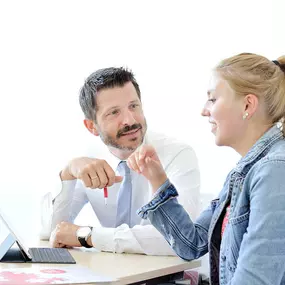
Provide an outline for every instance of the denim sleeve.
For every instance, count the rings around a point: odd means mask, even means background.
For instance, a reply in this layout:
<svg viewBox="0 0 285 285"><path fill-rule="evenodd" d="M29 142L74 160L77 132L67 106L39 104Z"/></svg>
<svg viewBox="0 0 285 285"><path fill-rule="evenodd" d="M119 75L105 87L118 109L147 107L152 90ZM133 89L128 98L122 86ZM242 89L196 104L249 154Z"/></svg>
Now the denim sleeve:
<svg viewBox="0 0 285 285"><path fill-rule="evenodd" d="M177 191L173 185L169 183L164 185L165 189L159 189L152 201L140 209L137 213L143 218L148 218L154 226L165 238L177 255L186 260L191 260L196 259L208 252L208 230L212 215L211 209L209 208L202 213L195 223L193 223L188 214L180 204L178 203L176 198L178 195Z"/></svg>
<svg viewBox="0 0 285 285"><path fill-rule="evenodd" d="M243 237L237 262L237 267L232 279L227 285L261 285L284 284L285 262L285 161L277 160L264 162L251 170L248 175L244 183L245 187L249 187L250 211L249 222L247 230Z"/></svg>

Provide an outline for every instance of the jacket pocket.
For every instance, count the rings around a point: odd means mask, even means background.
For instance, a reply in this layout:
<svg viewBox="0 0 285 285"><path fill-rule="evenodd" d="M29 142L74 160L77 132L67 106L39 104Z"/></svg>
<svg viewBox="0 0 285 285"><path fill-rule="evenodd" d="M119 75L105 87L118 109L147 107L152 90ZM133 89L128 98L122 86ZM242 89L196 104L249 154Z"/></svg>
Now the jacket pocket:
<svg viewBox="0 0 285 285"><path fill-rule="evenodd" d="M228 269L232 271L235 271L239 254L240 247L243 237L247 230L249 218L250 211L248 210L247 212L239 216L230 219L229 222L229 229L228 233L229 235L229 239L227 265Z"/></svg>

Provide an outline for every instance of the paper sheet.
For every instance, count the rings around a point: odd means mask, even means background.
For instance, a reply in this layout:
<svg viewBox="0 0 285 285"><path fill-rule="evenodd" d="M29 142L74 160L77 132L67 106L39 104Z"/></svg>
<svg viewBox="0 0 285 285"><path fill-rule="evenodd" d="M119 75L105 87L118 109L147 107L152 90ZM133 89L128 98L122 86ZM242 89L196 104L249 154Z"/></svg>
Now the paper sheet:
<svg viewBox="0 0 285 285"><path fill-rule="evenodd" d="M39 284L67 284L86 283L105 282L109 282L116 281L116 279L110 277L98 275L94 274L90 269L83 267L79 266L73 267L74 266L66 267L58 267L42 267L18 268L4 269L0 270L0 284L14 285Z"/></svg>

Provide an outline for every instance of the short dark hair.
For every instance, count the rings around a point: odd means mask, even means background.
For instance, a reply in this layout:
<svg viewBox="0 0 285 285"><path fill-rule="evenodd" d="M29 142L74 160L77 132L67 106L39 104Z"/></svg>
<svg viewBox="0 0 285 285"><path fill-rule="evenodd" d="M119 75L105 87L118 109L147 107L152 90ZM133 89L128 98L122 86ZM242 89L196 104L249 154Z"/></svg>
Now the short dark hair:
<svg viewBox="0 0 285 285"><path fill-rule="evenodd" d="M136 80L132 71L122 67L117 68L113 67L108 68L100 69L93 73L86 79L84 84L80 91L79 100L80 105L86 119L92 120L96 121L96 111L98 110L96 102L96 96L99 91L105 89L124 86L127 82L132 82L136 90L139 99L141 100L140 88Z"/></svg>

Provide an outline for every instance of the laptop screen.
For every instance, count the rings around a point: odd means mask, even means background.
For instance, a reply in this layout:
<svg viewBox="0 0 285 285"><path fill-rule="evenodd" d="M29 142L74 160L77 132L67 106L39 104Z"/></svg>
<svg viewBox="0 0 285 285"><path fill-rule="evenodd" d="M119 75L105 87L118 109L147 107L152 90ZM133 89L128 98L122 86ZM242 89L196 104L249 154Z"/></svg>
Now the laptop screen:
<svg viewBox="0 0 285 285"><path fill-rule="evenodd" d="M16 231L11 222L11 221L8 220L8 217L0 210L0 219L6 227L10 233L10 234L18 244L19 246L24 252L30 260L31 259L32 259L31 255L29 253L29 247L27 247L24 243L23 239L20 236ZM5 245L8 245L9 241L9 237L8 236L4 242L3 240L3 245L2 250L5 250L6 246ZM1 252L1 245L0 247L0 252ZM2 254L3 254L3 252L1 253ZM11 240L11 237L10 238ZM6 241L6 244L5 243Z"/></svg>

